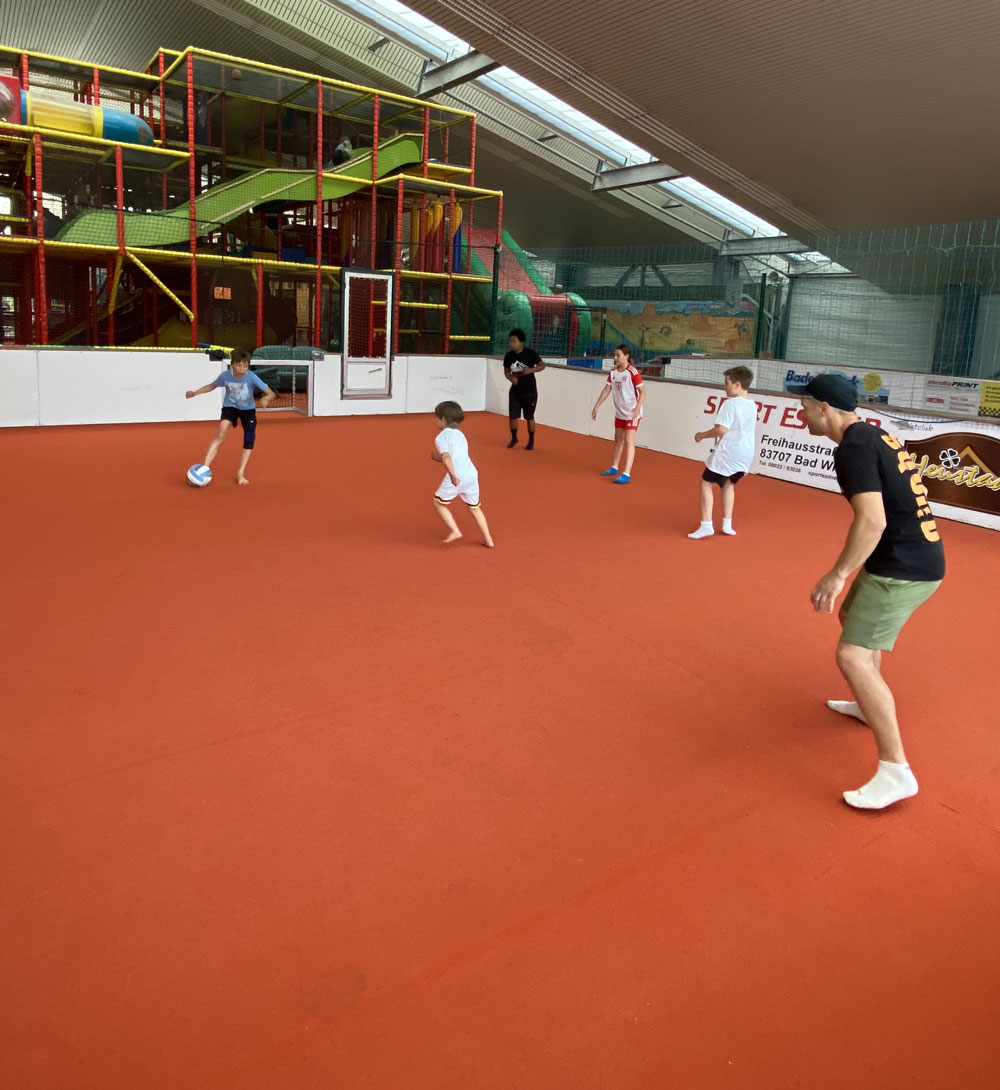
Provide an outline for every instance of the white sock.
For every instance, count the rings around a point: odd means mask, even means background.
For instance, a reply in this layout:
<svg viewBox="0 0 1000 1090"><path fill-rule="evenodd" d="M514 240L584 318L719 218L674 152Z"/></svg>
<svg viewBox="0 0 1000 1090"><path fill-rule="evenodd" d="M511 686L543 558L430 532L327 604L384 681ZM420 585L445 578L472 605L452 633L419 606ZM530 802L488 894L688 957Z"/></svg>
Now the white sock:
<svg viewBox="0 0 1000 1090"><path fill-rule="evenodd" d="M714 534L714 527L712 522L702 521L700 524L699 529L687 535L690 539L700 539Z"/></svg>
<svg viewBox="0 0 1000 1090"><path fill-rule="evenodd" d="M899 801L916 795L918 791L918 784L908 764L900 764L881 760L875 776L861 788L843 793L844 800L853 807L863 809L882 809Z"/></svg>
<svg viewBox="0 0 1000 1090"><path fill-rule="evenodd" d="M736 532L732 527L732 522L731 518L722 518L722 533L732 536L736 534Z"/></svg>
<svg viewBox="0 0 1000 1090"><path fill-rule="evenodd" d="M846 716L851 716L867 724L867 721L858 704L853 701L829 700L826 703L828 708Z"/></svg>

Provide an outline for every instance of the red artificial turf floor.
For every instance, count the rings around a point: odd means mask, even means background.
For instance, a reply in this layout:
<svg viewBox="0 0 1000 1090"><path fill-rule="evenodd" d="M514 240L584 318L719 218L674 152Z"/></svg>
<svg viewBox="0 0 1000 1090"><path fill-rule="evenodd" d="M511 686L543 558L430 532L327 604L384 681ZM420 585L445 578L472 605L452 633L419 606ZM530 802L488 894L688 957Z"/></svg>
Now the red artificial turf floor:
<svg viewBox="0 0 1000 1090"><path fill-rule="evenodd" d="M848 695L833 666L836 620L811 613L807 592L839 552L850 510L840 497L753 476L738 488L734 537L696 542L698 466L640 449L628 488L599 477L610 447L600 440L539 428L539 449L507 451L504 419L476 413L465 423L497 549L480 548L466 511L455 512L468 537L447 549L430 498L442 471L427 458L436 429L431 417L262 420L247 489L233 483L240 440L228 438L209 489L188 488L183 470L203 455L213 424L9 430L1 434L4 597L0 628L3 889L0 893L1 1085L9 1090L617 1090L995 1088L1000 1059L1000 820L996 581L998 536L942 521L950 572L939 594L914 616L886 665L921 794L881 814L857 814L838 799L874 772L875 751L866 728L824 709L825 698Z"/></svg>

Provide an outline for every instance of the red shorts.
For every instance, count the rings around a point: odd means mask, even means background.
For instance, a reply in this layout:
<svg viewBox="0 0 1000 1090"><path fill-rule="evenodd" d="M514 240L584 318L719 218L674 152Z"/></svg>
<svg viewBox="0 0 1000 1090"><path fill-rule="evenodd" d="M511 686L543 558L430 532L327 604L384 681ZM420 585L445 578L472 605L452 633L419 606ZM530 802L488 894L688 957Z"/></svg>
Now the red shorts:
<svg viewBox="0 0 1000 1090"><path fill-rule="evenodd" d="M615 417L615 429L636 430L639 425L640 419L632 418L626 420Z"/></svg>

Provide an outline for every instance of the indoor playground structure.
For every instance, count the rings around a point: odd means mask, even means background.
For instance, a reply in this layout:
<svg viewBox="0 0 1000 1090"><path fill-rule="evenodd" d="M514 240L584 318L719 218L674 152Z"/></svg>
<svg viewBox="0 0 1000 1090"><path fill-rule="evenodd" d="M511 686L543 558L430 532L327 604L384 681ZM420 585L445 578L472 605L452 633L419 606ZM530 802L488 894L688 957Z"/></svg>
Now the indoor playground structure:
<svg viewBox="0 0 1000 1090"><path fill-rule="evenodd" d="M591 336L589 311L578 296L553 293L502 225L503 193L475 185L476 117L465 111L201 50L159 51L142 73L0 47L0 287L5 341L26 345L177 348L202 344L342 348L342 270L370 270L394 276L391 317L375 294L352 305L352 333L377 351L429 354L484 351L505 342L508 327L561 336L567 355L585 353Z"/></svg>

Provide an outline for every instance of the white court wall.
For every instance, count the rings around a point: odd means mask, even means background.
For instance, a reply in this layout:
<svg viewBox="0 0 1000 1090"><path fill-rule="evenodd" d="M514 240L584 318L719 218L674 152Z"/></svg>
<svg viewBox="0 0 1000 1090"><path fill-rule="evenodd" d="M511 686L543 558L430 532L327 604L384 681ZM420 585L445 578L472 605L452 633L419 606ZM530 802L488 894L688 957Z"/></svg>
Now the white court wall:
<svg viewBox="0 0 1000 1090"><path fill-rule="evenodd" d="M184 392L208 384L226 367L223 363L212 363L204 351L160 352L40 349L8 349L0 353L0 427L51 425L202 421L219 419L222 390L187 400ZM458 401L467 411L484 411L486 404L486 361L482 356L398 357L393 364L392 397L380 399L341 400L341 357L331 355L315 363L312 395L314 415L360 415L432 411L435 405L446 398Z"/></svg>
<svg viewBox="0 0 1000 1090"><path fill-rule="evenodd" d="M312 414L319 416L392 414L430 412L442 400L456 400L467 412L482 411L486 408L486 380L487 362L483 357L463 356L399 356L394 359L390 398L341 399L341 356L328 355L314 364Z"/></svg>
<svg viewBox="0 0 1000 1090"><path fill-rule="evenodd" d="M37 350L17 349L4 351L0 356L0 426L38 426L40 421Z"/></svg>
<svg viewBox="0 0 1000 1090"><path fill-rule="evenodd" d="M405 411L409 413L432 412L435 406L443 400L455 400L468 412L485 410L486 401L486 359L482 357L460 356L432 357L415 356L409 358L407 394Z"/></svg>
<svg viewBox="0 0 1000 1090"><path fill-rule="evenodd" d="M205 352L111 352L68 350L5 350L0 356L3 396L0 400L0 426L128 423L217 419L222 393L187 400L184 393L212 381L222 367L209 361Z"/></svg>
<svg viewBox="0 0 1000 1090"><path fill-rule="evenodd" d="M610 397L601 405L596 423L591 416L595 402L607 383L608 372L558 366L548 366L537 378L539 393L536 421L540 427L554 427L612 441L614 437L614 412ZM643 422L637 434L637 446L691 458L700 456L692 435L706 426L702 419L706 394L712 392L705 388L665 382L648 382ZM498 361L491 361L487 382L487 410L507 416L509 385Z"/></svg>

